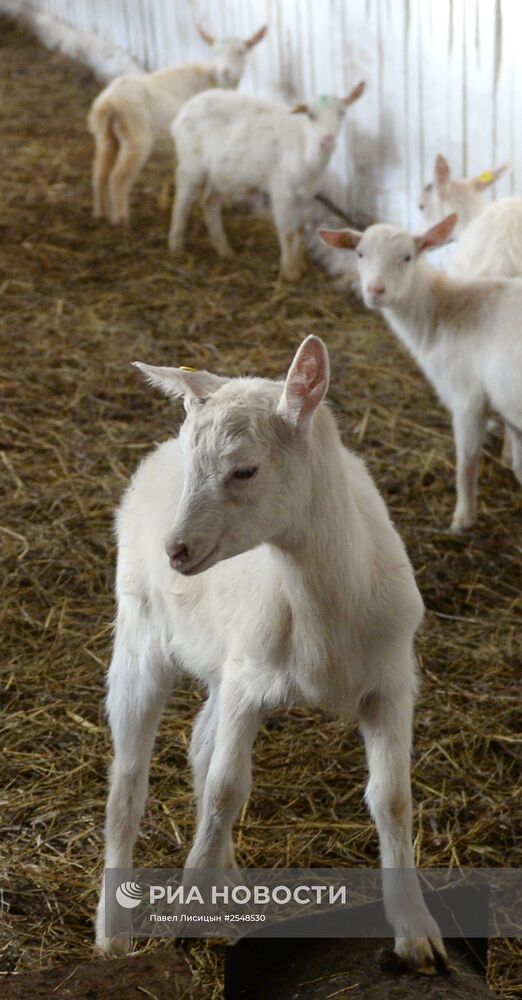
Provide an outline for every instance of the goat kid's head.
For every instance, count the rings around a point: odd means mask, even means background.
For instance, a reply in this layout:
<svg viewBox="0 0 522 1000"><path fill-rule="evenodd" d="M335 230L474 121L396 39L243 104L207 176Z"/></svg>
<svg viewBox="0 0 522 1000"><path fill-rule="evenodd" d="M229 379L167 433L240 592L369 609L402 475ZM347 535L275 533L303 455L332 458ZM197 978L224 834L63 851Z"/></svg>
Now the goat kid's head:
<svg viewBox="0 0 522 1000"><path fill-rule="evenodd" d="M326 347L319 338L310 335L299 348L283 384L260 378L223 378L207 372L136 364L148 380L168 395L183 398L187 416L179 434L185 473L183 493L165 542L166 552L172 568L187 576L198 574L220 561L251 549L265 542L276 542L292 531L310 491L309 453L313 415L329 388L329 363Z"/></svg>
<svg viewBox="0 0 522 1000"><path fill-rule="evenodd" d="M342 125L347 107L351 105L362 96L365 88L365 83L361 82L344 98L327 95L322 95L312 99L306 103L300 103L290 110L292 114L301 114L306 115L309 121L308 130L311 135L312 144L317 146L328 157L332 154L338 134Z"/></svg>
<svg viewBox="0 0 522 1000"><path fill-rule="evenodd" d="M462 227L457 226L453 234L454 238L458 237L466 222L465 215L470 222L469 214L473 215L481 210L483 203L481 197L482 192L495 183L507 171L507 164L495 169L488 170L472 178L453 179L448 161L440 153L435 159L434 180L424 186L419 199L419 209L422 214L423 222L428 226L432 226L449 214L455 212L461 217Z"/></svg>
<svg viewBox="0 0 522 1000"><path fill-rule="evenodd" d="M434 248L448 241L458 218L453 214L419 236L415 236L394 226L386 224L371 225L364 233L352 229L330 230L319 230L320 238L328 245L355 251L358 258L358 268L364 302L370 308L386 308L397 304L415 293L412 288L416 262L423 251Z"/></svg>
<svg viewBox="0 0 522 1000"><path fill-rule="evenodd" d="M216 81L219 87L227 89L233 89L237 87L244 72L247 56L250 50L264 38L269 28L265 25L246 40L234 37L228 37L221 39L216 39L198 25L198 31L203 40L212 48L212 62L216 75Z"/></svg>

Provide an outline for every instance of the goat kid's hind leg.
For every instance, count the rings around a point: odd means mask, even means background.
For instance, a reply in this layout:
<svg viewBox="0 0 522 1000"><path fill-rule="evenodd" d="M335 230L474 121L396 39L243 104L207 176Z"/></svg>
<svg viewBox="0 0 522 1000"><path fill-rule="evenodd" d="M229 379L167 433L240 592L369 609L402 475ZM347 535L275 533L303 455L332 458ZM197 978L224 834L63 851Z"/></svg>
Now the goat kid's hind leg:
<svg viewBox="0 0 522 1000"><path fill-rule="evenodd" d="M476 518L477 500L477 487L480 457L480 453L486 425L486 414L484 404L480 401L464 409L457 409L453 415L453 420L457 465L456 477L457 493L457 502L451 526L451 531L457 533L472 526Z"/></svg>
<svg viewBox="0 0 522 1000"><path fill-rule="evenodd" d="M185 233L192 206L203 181L204 177L194 177L193 173L186 173L178 163L175 176L175 192L168 243L169 248L172 254L181 256L184 252L185 246Z"/></svg>
<svg viewBox="0 0 522 1000"><path fill-rule="evenodd" d="M152 149L152 137L147 134L141 134L139 138L134 135L128 135L124 126L118 121L113 125L119 142L119 150L117 158L109 179L110 220L113 225L124 224L128 223L130 215L130 194L133 186L138 176L149 157Z"/></svg>
<svg viewBox="0 0 522 1000"><path fill-rule="evenodd" d="M195 839L185 865L187 869L235 867L232 844L233 825L250 791L252 746L261 721L259 709L242 699L236 688L231 686L229 691L222 686L218 695L216 714L216 729L213 748L202 793Z"/></svg>
<svg viewBox="0 0 522 1000"><path fill-rule="evenodd" d="M510 433L508 425L504 423L503 428L503 441L500 462L501 460L502 465L511 469L513 466L513 456Z"/></svg>
<svg viewBox="0 0 522 1000"><path fill-rule="evenodd" d="M222 210L222 200L220 195L215 191L208 187L203 195L202 204L202 210L206 226L208 230L211 243L217 254L221 257L229 257L233 256L233 252L227 239L223 224L221 212Z"/></svg>
<svg viewBox="0 0 522 1000"><path fill-rule="evenodd" d="M522 485L522 430L519 430L512 425L506 424L505 428L506 432L506 442L509 441L510 449L510 464L514 474L519 484Z"/></svg>
<svg viewBox="0 0 522 1000"><path fill-rule="evenodd" d="M117 635L114 653L109 673L109 689L107 704L114 749L114 757L110 772L110 787L106 811L105 842L105 868L128 868L132 866L132 855L147 797L149 767L158 723L171 685L154 653L153 642L140 654L132 651ZM102 952L115 954L128 952L130 942L128 937L107 938L105 934L105 908L103 885L96 920L96 945Z"/></svg>
<svg viewBox="0 0 522 1000"><path fill-rule="evenodd" d="M189 755L193 778L193 785L197 811L196 830L201 822L203 811L203 798L206 780L215 742L219 711L219 688L214 688L210 693L194 724L191 739ZM232 836L230 836L228 846L224 851L223 862L223 867L231 869L236 867L235 857Z"/></svg>
<svg viewBox="0 0 522 1000"><path fill-rule="evenodd" d="M193 784L197 807L197 820L198 824L201 817L203 794L210 761L213 752L218 721L219 697L219 688L214 688L210 692L208 697L197 717L193 727L190 744L189 757L193 779Z"/></svg>
<svg viewBox="0 0 522 1000"><path fill-rule="evenodd" d="M406 686L401 692L387 695L379 694L371 695L362 707L360 724L365 743L369 772L366 798L368 806L377 828L380 845L384 904L386 915L395 932L395 951L400 960L409 967L425 973L432 973L438 968L447 968L447 957L438 926L428 911L422 895L415 866L412 842L412 810L410 776L410 762L413 704L414 697L412 680L411 690Z"/></svg>
<svg viewBox="0 0 522 1000"><path fill-rule="evenodd" d="M93 192L93 214L95 219L99 219L109 215L110 211L108 192L109 177L117 158L118 152L118 144L111 128L106 128L101 135L97 134L95 138L95 151L92 180Z"/></svg>

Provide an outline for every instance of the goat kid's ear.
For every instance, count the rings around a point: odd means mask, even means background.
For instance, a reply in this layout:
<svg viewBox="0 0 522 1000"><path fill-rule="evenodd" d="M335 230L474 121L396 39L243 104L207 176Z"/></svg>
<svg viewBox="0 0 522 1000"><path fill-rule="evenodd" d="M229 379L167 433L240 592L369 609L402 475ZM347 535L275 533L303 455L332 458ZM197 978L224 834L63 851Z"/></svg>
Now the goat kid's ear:
<svg viewBox="0 0 522 1000"><path fill-rule="evenodd" d="M456 213L452 213L440 222L429 229L423 234L414 238L417 251L419 253L427 249L431 249L446 243L450 236L454 228L458 218Z"/></svg>
<svg viewBox="0 0 522 1000"><path fill-rule="evenodd" d="M324 398L328 390L330 373L328 352L322 340L311 334L302 343L295 356L288 373L277 410L278 414L296 427L310 420L315 410Z"/></svg>
<svg viewBox="0 0 522 1000"><path fill-rule="evenodd" d="M362 95L365 89L366 85L365 81L361 81L344 99L344 105L349 106L359 99Z"/></svg>
<svg viewBox="0 0 522 1000"><path fill-rule="evenodd" d="M497 181L508 169L508 164L505 164L500 167L493 170L483 172L473 179L473 185L476 191L483 191Z"/></svg>
<svg viewBox="0 0 522 1000"><path fill-rule="evenodd" d="M197 30L200 36L205 43L210 46L214 45L216 40L214 36L205 31L206 30L199 23L197 26Z"/></svg>
<svg viewBox="0 0 522 1000"><path fill-rule="evenodd" d="M438 185L443 185L450 181L450 175L451 177L449 164L444 155L438 154L435 161L435 180Z"/></svg>
<svg viewBox="0 0 522 1000"><path fill-rule="evenodd" d="M268 29L268 25L264 25L246 41L246 45L249 50L263 40L267 33Z"/></svg>
<svg viewBox="0 0 522 1000"><path fill-rule="evenodd" d="M138 362L133 362L134 366L140 370L149 383L157 387L167 396L178 398L182 397L187 401L206 398L230 380L205 371L196 371L160 366L152 366Z"/></svg>
<svg viewBox="0 0 522 1000"><path fill-rule="evenodd" d="M347 228L338 230L318 230L318 235L324 243L334 247L354 250L356 249L363 235L361 232Z"/></svg>

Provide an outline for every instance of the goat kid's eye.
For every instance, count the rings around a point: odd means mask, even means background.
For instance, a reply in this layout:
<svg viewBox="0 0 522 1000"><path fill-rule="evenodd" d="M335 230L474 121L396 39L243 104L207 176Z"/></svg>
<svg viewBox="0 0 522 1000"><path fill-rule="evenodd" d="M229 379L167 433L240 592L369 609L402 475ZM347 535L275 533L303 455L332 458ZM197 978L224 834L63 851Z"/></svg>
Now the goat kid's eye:
<svg viewBox="0 0 522 1000"><path fill-rule="evenodd" d="M255 475L259 467L253 466L249 467L241 468L234 470L232 478L236 480L244 480L251 479Z"/></svg>
<svg viewBox="0 0 522 1000"><path fill-rule="evenodd" d="M405 256L404 255L403 261L406 263L411 261L412 257L412 255L410 254Z"/></svg>
<svg viewBox="0 0 522 1000"><path fill-rule="evenodd" d="M358 258L361 259L363 258L363 253L361 251L357 250L356 253Z"/></svg>

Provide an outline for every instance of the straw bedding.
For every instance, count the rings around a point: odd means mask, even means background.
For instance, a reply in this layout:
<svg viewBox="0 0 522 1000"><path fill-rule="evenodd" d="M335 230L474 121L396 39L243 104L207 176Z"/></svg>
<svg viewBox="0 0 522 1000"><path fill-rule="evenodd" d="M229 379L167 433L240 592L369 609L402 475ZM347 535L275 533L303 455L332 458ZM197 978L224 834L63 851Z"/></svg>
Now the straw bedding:
<svg viewBox="0 0 522 1000"><path fill-rule="evenodd" d="M224 372L282 376L302 335L313 332L325 338L332 355L332 401L346 444L364 456L407 543L428 611L418 646L424 682L416 716L413 788L416 805L416 855L422 865L521 866L520 730L521 496L513 477L500 463L498 442L490 441L482 467L479 522L472 534L455 538L447 533L453 501L454 466L449 421L422 378L375 316L341 293L315 268L295 287L277 283L277 244L270 226L237 211L226 220L237 255L230 263L215 260L198 217L191 228L188 260L176 265L166 253L169 200L168 170L150 166L138 186L131 231L116 231L91 219L89 178L91 146L84 119L97 87L87 71L43 50L23 30L2 22L0 317L2 345L2 427L3 671L5 685L2 872L7 912L2 924L3 969L28 969L90 955L97 883L101 872L103 814L110 744L102 709L104 674L110 651L114 568L113 511L127 478L146 451L173 431L181 415L142 383L129 362L178 363ZM239 855L244 865L359 865L377 863L376 837L362 800L365 777L363 749L356 733L317 713L279 713L263 727L255 748L254 788L239 825ZM203 695L189 687L176 691L162 724L152 768L150 798L136 853L140 863L181 865L194 828L186 754L191 722ZM522 995L522 956L515 942L496 942L491 949L490 982L505 999ZM198 943L186 945L202 997L218 996L219 947Z"/></svg>

